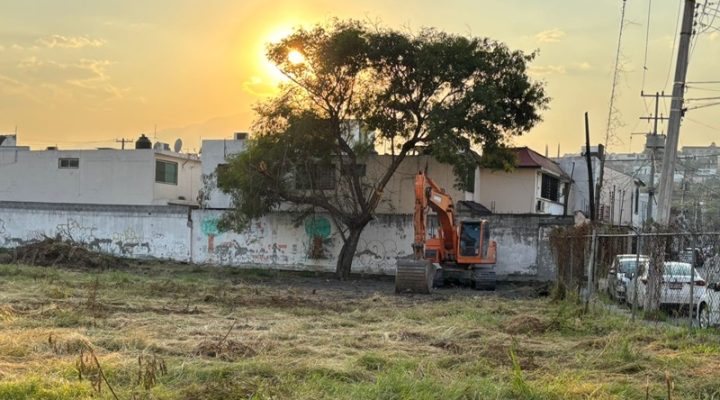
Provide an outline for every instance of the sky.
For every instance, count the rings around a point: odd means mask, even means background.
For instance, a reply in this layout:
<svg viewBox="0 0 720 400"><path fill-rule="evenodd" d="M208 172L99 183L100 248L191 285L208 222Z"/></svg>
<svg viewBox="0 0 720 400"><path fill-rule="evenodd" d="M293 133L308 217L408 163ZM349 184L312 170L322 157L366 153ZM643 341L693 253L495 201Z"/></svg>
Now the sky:
<svg viewBox="0 0 720 400"><path fill-rule="evenodd" d="M512 142L554 155L577 152L584 143L583 113L589 111L593 144L605 141L620 21L622 0L471 0L419 1L367 0L362 1L216 0L104 0L0 0L0 134L18 132L18 143L37 149L56 145L63 148L119 147L118 139L135 139L142 133L171 145L181 137L184 151L198 151L202 139L231 138L234 131L249 131L254 117L252 106L272 95L282 75L264 58L265 45L291 32L293 27L314 25L335 17L368 20L392 28L416 30L427 26L458 34L487 37L507 43L511 48L539 54L531 66L531 77L544 83L551 100L540 124ZM631 133L648 131L652 126L638 118L652 113L653 99L640 97L640 92L671 91L674 68L673 44L682 0L652 1L648 40L648 0L627 0L615 102L618 113L614 114L609 146L611 152L642 151L644 136ZM720 23L707 16L702 20L716 27L695 35L688 73L688 82L720 81ZM720 141L720 105L688 111L681 130L680 145L705 145ZM686 98L720 97L720 84L690 83ZM670 99L660 103L661 114L667 115ZM694 99L688 103L690 107L714 102Z"/></svg>

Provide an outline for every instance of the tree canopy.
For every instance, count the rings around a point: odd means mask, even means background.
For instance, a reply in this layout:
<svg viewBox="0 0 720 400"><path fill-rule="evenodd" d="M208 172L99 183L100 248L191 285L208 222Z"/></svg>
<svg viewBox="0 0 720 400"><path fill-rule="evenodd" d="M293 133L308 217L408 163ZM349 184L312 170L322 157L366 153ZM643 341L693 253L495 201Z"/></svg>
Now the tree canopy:
<svg viewBox="0 0 720 400"><path fill-rule="evenodd" d="M233 197L235 208L226 214L222 224L227 228L241 229L251 220L283 207L305 214L320 212L330 215L344 243L337 264L337 273L347 278L361 232L371 219L383 195L383 190L403 160L409 155L424 153L453 164L458 173L474 170L477 163L506 168L512 165L512 156L506 149L507 138L526 132L540 120L540 112L548 102L542 85L528 78L527 67L535 55L509 49L505 44L485 38L467 37L426 29L411 33L372 26L356 21L335 21L307 29L299 28L279 42L268 45L267 56L289 80L281 85L279 94L256 107L257 117L247 150L233 158L218 180L218 186ZM362 169L366 159L380 148L386 148L392 160L379 174L367 175Z"/></svg>

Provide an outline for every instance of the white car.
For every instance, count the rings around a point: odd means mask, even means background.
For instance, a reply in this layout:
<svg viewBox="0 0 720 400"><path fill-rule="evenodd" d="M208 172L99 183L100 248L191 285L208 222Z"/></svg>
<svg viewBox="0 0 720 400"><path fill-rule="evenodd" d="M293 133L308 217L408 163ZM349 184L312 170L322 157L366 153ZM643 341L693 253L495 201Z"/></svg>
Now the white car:
<svg viewBox="0 0 720 400"><path fill-rule="evenodd" d="M607 290L610 297L621 302L625 302L626 298L627 286L630 281L630 277L634 275L636 272L638 262L646 268L648 259L647 255L625 254L615 256L609 269L607 279Z"/></svg>
<svg viewBox="0 0 720 400"><path fill-rule="evenodd" d="M698 307L698 326L704 329L712 326L716 326L720 324L720 283L714 282L708 285L707 290L705 290L704 296L700 299Z"/></svg>
<svg viewBox="0 0 720 400"><path fill-rule="evenodd" d="M695 270L694 283L691 277L691 264L682 262L667 261L669 262L664 262L663 277L661 281L660 294L660 306L664 308L678 308L683 309L690 304L690 288L692 283L693 289L693 303L696 307L706 295L706 283L702 276ZM627 285L628 293L627 299L630 305L637 296L637 303L641 309L644 305L647 294L648 268L641 265L641 271L637 274L635 274ZM635 289L637 286L637 295Z"/></svg>

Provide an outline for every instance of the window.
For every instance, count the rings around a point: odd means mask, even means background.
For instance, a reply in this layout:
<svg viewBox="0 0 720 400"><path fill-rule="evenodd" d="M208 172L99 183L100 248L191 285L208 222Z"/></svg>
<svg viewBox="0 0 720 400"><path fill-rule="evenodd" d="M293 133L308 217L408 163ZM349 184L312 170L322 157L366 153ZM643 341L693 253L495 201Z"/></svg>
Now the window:
<svg viewBox="0 0 720 400"><path fill-rule="evenodd" d="M364 177L366 174L366 164L343 164L341 168L341 174L344 176L353 176Z"/></svg>
<svg viewBox="0 0 720 400"><path fill-rule="evenodd" d="M77 158L60 158L58 162L58 167L61 169L75 169L79 168L79 159Z"/></svg>
<svg viewBox="0 0 720 400"><path fill-rule="evenodd" d="M223 182L223 178L227 176L227 172L229 168L227 163L222 163L217 165L216 170L216 181L219 186L221 186L221 182Z"/></svg>
<svg viewBox="0 0 720 400"><path fill-rule="evenodd" d="M301 171L296 171L296 180L295 185L297 190L307 190L311 189L320 190L330 190L335 189L335 167L332 165L321 165L316 164L308 166Z"/></svg>
<svg viewBox="0 0 720 400"><path fill-rule="evenodd" d="M162 183L177 185L178 173L178 164L174 162L164 161L160 160L156 160L155 182Z"/></svg>
<svg viewBox="0 0 720 400"><path fill-rule="evenodd" d="M541 197L545 199L557 202L559 199L559 179L549 175L542 174L541 191Z"/></svg>

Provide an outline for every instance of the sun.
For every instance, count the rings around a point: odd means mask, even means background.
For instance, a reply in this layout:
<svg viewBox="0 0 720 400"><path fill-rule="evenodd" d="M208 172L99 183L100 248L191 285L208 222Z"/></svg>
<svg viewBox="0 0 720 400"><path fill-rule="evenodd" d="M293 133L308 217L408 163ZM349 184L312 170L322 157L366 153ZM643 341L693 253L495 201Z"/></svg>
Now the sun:
<svg viewBox="0 0 720 400"><path fill-rule="evenodd" d="M295 65L303 63L305 60L305 58L302 53L297 50L292 49L288 53L288 60L291 64L295 64Z"/></svg>

